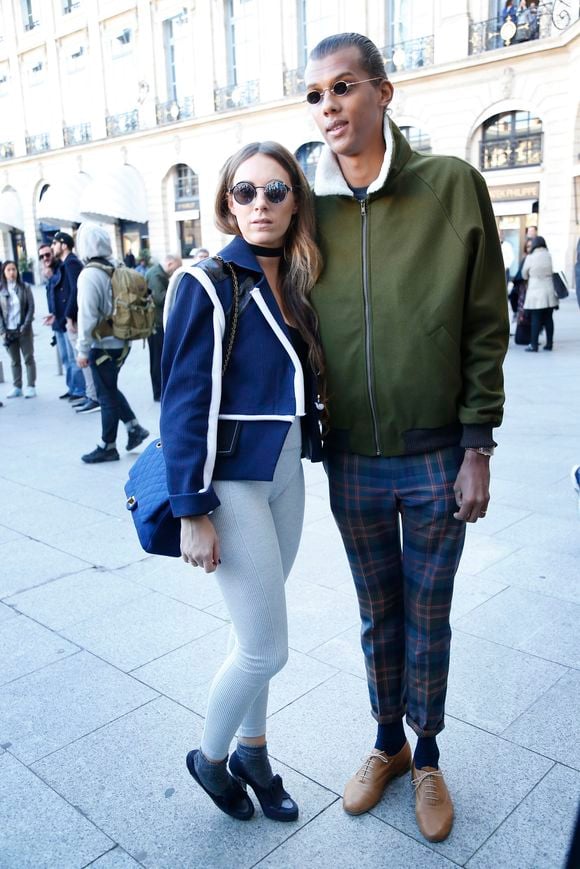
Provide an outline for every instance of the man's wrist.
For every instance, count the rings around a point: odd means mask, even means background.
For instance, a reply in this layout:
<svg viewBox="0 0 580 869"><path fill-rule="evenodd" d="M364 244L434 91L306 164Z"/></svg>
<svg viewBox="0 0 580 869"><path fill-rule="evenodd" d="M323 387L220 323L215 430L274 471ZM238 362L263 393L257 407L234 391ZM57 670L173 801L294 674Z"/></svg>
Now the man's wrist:
<svg viewBox="0 0 580 869"><path fill-rule="evenodd" d="M464 452L471 452L488 458L494 455L495 448L493 447L466 447Z"/></svg>

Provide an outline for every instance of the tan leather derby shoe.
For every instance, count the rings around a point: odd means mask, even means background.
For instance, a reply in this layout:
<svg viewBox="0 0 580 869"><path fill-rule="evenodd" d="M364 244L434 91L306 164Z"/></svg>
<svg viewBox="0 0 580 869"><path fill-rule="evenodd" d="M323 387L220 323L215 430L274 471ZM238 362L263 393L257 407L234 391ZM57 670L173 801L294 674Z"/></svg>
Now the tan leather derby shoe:
<svg viewBox="0 0 580 869"><path fill-rule="evenodd" d="M373 808L380 800L387 784L394 778L404 775L411 767L411 747L407 741L404 746L396 755L388 756L385 752L373 749L359 770L346 784L343 799L343 807L346 812L353 815L361 814Z"/></svg>
<svg viewBox="0 0 580 869"><path fill-rule="evenodd" d="M454 811L452 801L444 780L441 770L430 767L425 767L418 770L412 765L412 782L415 788L416 798L416 817L418 826L423 836L428 840L434 842L443 841L449 834L453 825Z"/></svg>

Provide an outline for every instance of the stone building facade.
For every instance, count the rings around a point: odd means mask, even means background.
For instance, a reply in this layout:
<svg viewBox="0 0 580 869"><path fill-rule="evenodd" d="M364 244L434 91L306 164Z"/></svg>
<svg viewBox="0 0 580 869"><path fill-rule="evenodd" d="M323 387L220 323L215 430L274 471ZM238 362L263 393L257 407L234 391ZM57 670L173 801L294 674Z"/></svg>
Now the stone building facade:
<svg viewBox="0 0 580 869"><path fill-rule="evenodd" d="M471 162L482 171L490 189L499 225L512 245L516 265L528 226L535 224L547 239L556 266L572 277L580 226L580 115L577 84L580 79L580 24L577 2L525 3L514 20L502 20L503 1L493 0L371 0L363 4L350 0L0 0L0 260L15 256L34 259L38 242L59 227L74 228L87 216L110 224L118 255L149 250L155 259L177 249L186 257L192 247L218 248L224 240L213 224L213 197L219 169L227 156L246 141L277 139L297 154L310 175L314 170L321 140L304 103L303 69L309 49L326 34L348 30L363 32L381 47L395 91L391 115L417 149L455 155Z"/></svg>

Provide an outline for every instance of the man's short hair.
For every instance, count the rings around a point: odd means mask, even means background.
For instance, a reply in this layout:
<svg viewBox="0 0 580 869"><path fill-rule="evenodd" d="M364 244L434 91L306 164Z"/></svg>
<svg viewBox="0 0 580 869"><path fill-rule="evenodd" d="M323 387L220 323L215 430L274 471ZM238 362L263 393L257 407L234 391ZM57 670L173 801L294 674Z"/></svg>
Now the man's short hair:
<svg viewBox="0 0 580 869"><path fill-rule="evenodd" d="M71 251L74 247L74 239L68 232L58 230L53 237L53 241L58 241L64 243Z"/></svg>

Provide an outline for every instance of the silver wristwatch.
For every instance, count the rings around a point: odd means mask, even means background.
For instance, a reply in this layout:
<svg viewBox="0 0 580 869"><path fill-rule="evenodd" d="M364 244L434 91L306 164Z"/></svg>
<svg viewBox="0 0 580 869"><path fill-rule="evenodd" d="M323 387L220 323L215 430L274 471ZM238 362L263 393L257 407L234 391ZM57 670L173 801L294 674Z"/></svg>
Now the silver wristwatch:
<svg viewBox="0 0 580 869"><path fill-rule="evenodd" d="M467 447L466 449L477 453L482 455L490 457L494 455L495 447Z"/></svg>

